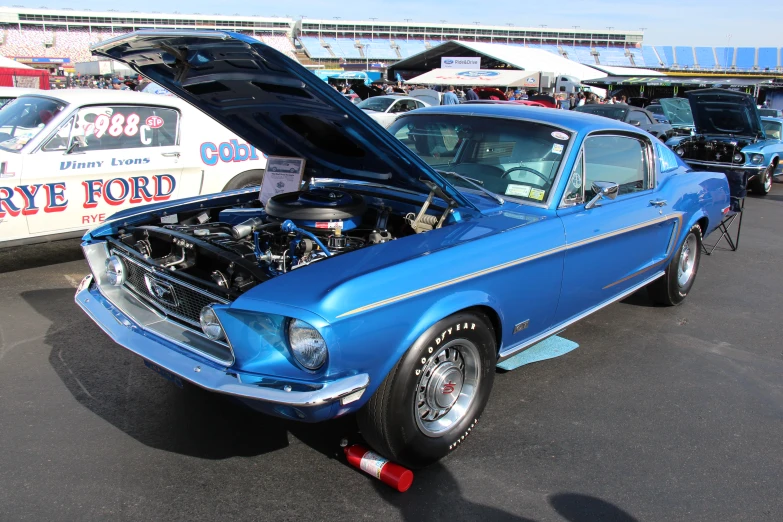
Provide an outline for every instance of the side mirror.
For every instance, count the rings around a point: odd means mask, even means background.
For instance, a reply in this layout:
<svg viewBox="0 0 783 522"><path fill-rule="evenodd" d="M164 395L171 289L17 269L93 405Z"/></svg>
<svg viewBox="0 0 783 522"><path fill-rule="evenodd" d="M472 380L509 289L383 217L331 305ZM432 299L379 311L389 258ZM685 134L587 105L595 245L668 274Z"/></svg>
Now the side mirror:
<svg viewBox="0 0 783 522"><path fill-rule="evenodd" d="M86 148L86 140L84 136L75 136L71 144L65 153L66 155L74 153L78 148Z"/></svg>
<svg viewBox="0 0 783 522"><path fill-rule="evenodd" d="M601 199L605 199L614 200L617 196L619 192L619 184L612 182L607 182L597 181L592 183L592 190L596 195L586 204L585 209L589 209L595 207Z"/></svg>
<svg viewBox="0 0 783 522"><path fill-rule="evenodd" d="M630 124L636 127L640 127L641 123L641 121L637 120L629 120L629 124Z"/></svg>

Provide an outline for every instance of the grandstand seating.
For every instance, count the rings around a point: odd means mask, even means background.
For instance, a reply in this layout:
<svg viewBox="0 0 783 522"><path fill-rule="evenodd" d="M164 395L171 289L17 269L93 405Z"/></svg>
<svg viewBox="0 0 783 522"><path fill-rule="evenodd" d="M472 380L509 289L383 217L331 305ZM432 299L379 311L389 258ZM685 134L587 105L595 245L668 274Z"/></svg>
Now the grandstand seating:
<svg viewBox="0 0 783 522"><path fill-rule="evenodd" d="M775 70L778 66L778 50L775 48L758 48L758 57L757 62L759 70Z"/></svg>
<svg viewBox="0 0 783 522"><path fill-rule="evenodd" d="M755 48L742 47L738 47L736 51L736 55L735 64L736 68L742 70L749 70L753 69L755 62Z"/></svg>
<svg viewBox="0 0 783 522"><path fill-rule="evenodd" d="M783 66L783 49L769 47L645 46L639 48L615 46L595 46L512 41L508 45L540 49L588 65L688 69L700 70L733 69L743 72L780 71ZM0 41L0 55L12 57L35 57L70 58L71 62L94 60L89 51L90 45L123 33L119 28L115 34L108 29L91 31L85 28L61 27L22 26L21 30L15 25L3 25ZM298 55L303 59L357 62L368 60L391 62L412 56L443 43L439 40L399 39L384 37L354 39L350 33L332 33L332 37L302 36L298 38L302 45ZM297 54L288 31L282 30L264 33L245 30L247 34L297 60ZM495 43L505 43L496 39Z"/></svg>
<svg viewBox="0 0 783 522"><path fill-rule="evenodd" d="M690 68L694 67L695 63L694 58L694 52L693 47L686 47L678 46L674 48L675 54L675 58L677 66L684 68Z"/></svg>
<svg viewBox="0 0 783 522"><path fill-rule="evenodd" d="M711 69L716 67L715 53L712 47L695 47L695 56L699 67L703 69Z"/></svg>
<svg viewBox="0 0 783 522"><path fill-rule="evenodd" d="M733 65L734 61L734 48L728 47L715 47L715 53L719 68L729 68Z"/></svg>

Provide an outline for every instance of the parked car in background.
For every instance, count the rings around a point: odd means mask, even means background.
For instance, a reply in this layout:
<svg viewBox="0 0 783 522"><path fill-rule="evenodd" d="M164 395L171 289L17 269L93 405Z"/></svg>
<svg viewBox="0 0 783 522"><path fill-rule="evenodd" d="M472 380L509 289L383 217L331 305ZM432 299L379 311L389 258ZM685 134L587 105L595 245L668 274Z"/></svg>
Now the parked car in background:
<svg viewBox="0 0 783 522"><path fill-rule="evenodd" d="M654 103L647 106L646 108L653 116L658 123L670 123L668 119L664 113L662 106L658 103Z"/></svg>
<svg viewBox="0 0 783 522"><path fill-rule="evenodd" d="M383 95L369 98L356 105L382 126L387 127L398 117L402 114L410 111L429 106L429 104L421 100L416 99L412 97L403 95Z"/></svg>
<svg viewBox="0 0 783 522"><path fill-rule="evenodd" d="M69 89L22 95L0 110L0 247L79 236L88 228L101 222L109 215L123 209L155 201L163 201L261 184L266 161L262 152L178 98L137 92L88 89Z"/></svg>
<svg viewBox="0 0 783 522"><path fill-rule="evenodd" d="M686 92L694 124L693 135L671 138L666 144L693 168L743 175L747 178L748 186L756 195L767 195L771 190L773 177L780 172L780 158L783 152L777 119L771 117L763 124L752 96L745 93L723 89L704 89ZM768 127L770 134L765 133Z"/></svg>
<svg viewBox="0 0 783 522"><path fill-rule="evenodd" d="M778 109L764 108L759 108L758 110L760 116L764 117L783 118L783 111Z"/></svg>
<svg viewBox="0 0 783 522"><path fill-rule="evenodd" d="M593 114L624 122L644 130L664 141L668 138L672 128L671 124L657 122L653 114L646 110L638 107L624 104L584 104L573 109L578 112Z"/></svg>
<svg viewBox="0 0 783 522"><path fill-rule="evenodd" d="M658 100L662 111L672 128L672 132L669 133L669 138L678 135L685 136L690 135L694 132L695 126L691 107L688 98L665 98Z"/></svg>
<svg viewBox="0 0 783 522"><path fill-rule="evenodd" d="M386 131L298 63L249 36L234 33L166 30L136 32L96 45L98 55L127 62L219 122L242 133L272 156L299 157L306 161L306 189L275 196L263 207L254 191L163 202L119 213L84 236L83 248L92 272L78 287L75 300L108 335L162 375L234 397L265 413L298 421L317 422L356 412L362 435L375 451L406 466L426 466L459 447L475 428L491 392L497 361L514 355L596 311L644 287L655 302L672 306L683 301L692 289L699 265L702 237L714 230L729 203L728 184L723 174L693 171L652 135L634 126L586 114L505 104L438 106L403 113ZM166 56L170 49L198 58L198 67ZM95 368L105 364L96 354Z"/></svg>

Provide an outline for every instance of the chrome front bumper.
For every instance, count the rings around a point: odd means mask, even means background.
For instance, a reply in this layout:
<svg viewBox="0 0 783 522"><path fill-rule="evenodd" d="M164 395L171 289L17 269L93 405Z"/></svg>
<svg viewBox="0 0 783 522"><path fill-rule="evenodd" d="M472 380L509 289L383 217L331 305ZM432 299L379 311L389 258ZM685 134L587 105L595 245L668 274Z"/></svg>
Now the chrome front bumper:
<svg viewBox="0 0 783 522"><path fill-rule="evenodd" d="M276 408L270 413L302 420L324 420L330 416L323 407L339 403L345 405L358 400L369 383L369 375L360 374L322 383L308 384L303 391L302 382L286 384L276 381L273 386L242 382L242 374L230 368L221 366L186 350L150 327L139 323L112 303L93 282L93 275L87 275L76 290L75 301L102 330L118 344L148 361L204 389L244 399L295 408L295 416ZM318 414L310 415L301 409L318 409ZM340 410L335 408L333 414Z"/></svg>

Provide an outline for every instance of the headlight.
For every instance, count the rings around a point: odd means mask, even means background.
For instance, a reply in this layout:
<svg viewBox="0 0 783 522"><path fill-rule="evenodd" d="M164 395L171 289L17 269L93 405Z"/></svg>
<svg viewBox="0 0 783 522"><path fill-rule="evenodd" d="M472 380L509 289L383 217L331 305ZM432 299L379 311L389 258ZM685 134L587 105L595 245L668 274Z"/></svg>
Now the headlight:
<svg viewBox="0 0 783 522"><path fill-rule="evenodd" d="M112 286L122 286L126 279L127 271L122 260L117 255L112 255L105 261L105 272L107 280Z"/></svg>
<svg viewBox="0 0 783 522"><path fill-rule="evenodd" d="M733 157L733 162L738 163L743 163L744 161L744 155L741 153L735 153Z"/></svg>
<svg viewBox="0 0 783 522"><path fill-rule="evenodd" d="M321 367L326 360L328 352L326 344L323 338L315 328L306 322L296 319L294 319L289 322L288 331L289 341L292 353L296 359L301 365L310 370L315 370Z"/></svg>
<svg viewBox="0 0 783 522"><path fill-rule="evenodd" d="M211 305L204 306L200 313L200 323L203 331L207 338L214 341L220 341L225 339L225 333Z"/></svg>
<svg viewBox="0 0 783 522"><path fill-rule="evenodd" d="M684 149L680 147L678 147L675 149L675 153L679 156L683 156L684 152Z"/></svg>
<svg viewBox="0 0 783 522"><path fill-rule="evenodd" d="M751 158L751 163L755 165L759 165L763 163L764 157L762 154L752 154L750 160Z"/></svg>

